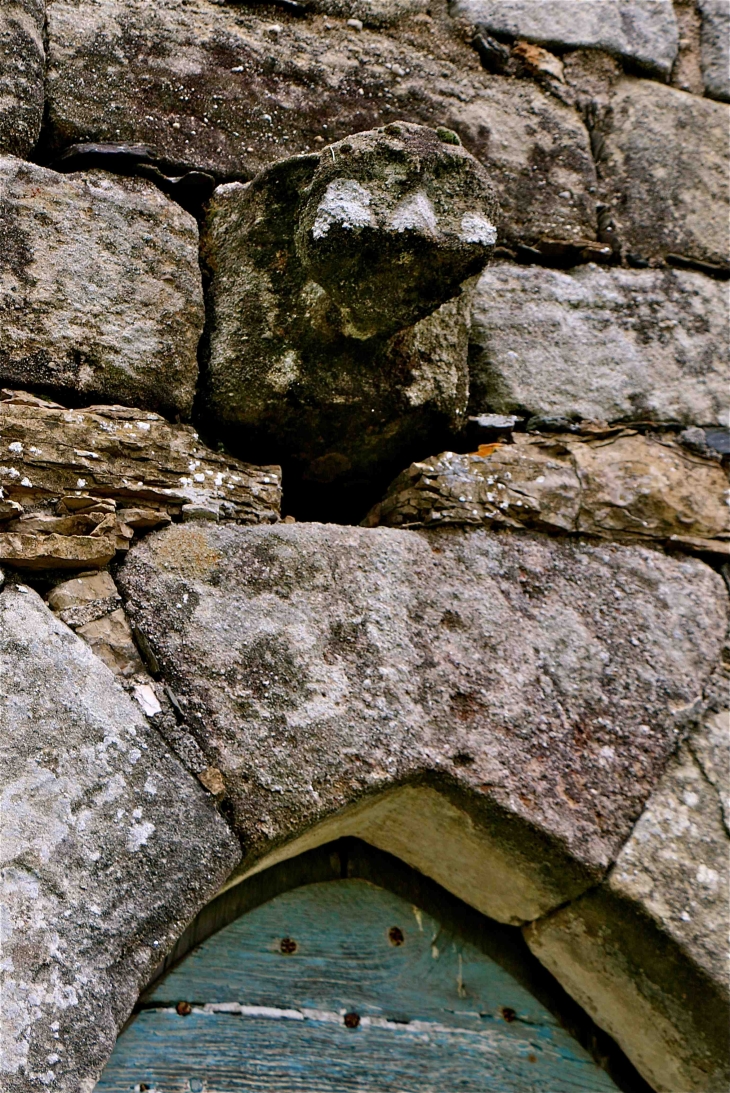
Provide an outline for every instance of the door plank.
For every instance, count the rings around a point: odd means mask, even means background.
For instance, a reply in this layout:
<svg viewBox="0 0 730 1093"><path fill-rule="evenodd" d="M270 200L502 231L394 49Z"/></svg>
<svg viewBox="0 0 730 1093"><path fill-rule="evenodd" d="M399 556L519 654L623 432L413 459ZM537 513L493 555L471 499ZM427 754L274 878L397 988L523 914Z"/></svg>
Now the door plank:
<svg viewBox="0 0 730 1093"><path fill-rule="evenodd" d="M121 1037L97 1088L97 1093L129 1093L142 1084L161 1093L240 1093L259 1090L274 1093L343 1093L362 1090L407 1093L615 1093L616 1085L540 1003L502 967L471 944L444 930L435 919L391 893L360 879L311 884L285 893L245 915L206 941L157 985L140 1014ZM190 1003L193 1012L180 1016L175 1007L180 1000Z"/></svg>

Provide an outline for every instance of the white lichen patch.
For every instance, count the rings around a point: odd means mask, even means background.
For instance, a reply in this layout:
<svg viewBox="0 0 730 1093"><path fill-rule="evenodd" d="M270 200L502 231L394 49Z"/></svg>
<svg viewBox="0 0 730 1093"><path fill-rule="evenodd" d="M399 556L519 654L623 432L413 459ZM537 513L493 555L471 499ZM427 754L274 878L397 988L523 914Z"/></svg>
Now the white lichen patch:
<svg viewBox="0 0 730 1093"><path fill-rule="evenodd" d="M408 230L418 231L427 234L435 234L438 229L437 217L433 206L426 193L421 191L408 195L397 205L390 218L390 225L395 231L402 232Z"/></svg>
<svg viewBox="0 0 730 1093"><path fill-rule="evenodd" d="M495 245L497 238L497 232L496 227L483 217L474 213L465 213L461 220L461 231L459 237L463 242L480 244L488 246Z"/></svg>
<svg viewBox="0 0 730 1093"><path fill-rule="evenodd" d="M336 179L330 182L320 203L317 208L315 219L312 229L312 236L315 240L323 238L334 225L351 230L375 225L375 221L369 207L371 203L371 193L354 179Z"/></svg>

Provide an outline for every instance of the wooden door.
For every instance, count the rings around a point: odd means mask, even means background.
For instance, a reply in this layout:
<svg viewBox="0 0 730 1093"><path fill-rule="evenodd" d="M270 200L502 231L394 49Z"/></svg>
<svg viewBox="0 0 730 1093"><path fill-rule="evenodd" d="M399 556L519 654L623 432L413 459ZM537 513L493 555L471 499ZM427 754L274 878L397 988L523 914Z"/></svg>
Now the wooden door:
<svg viewBox="0 0 730 1093"><path fill-rule="evenodd" d="M608 1093L619 1088L534 996L494 959L409 901L362 878L311 883L283 893L243 915L205 941L160 981L121 1037L96 1089L98 1093L244 1093L346 1093L352 1091L423 1093Z"/></svg>

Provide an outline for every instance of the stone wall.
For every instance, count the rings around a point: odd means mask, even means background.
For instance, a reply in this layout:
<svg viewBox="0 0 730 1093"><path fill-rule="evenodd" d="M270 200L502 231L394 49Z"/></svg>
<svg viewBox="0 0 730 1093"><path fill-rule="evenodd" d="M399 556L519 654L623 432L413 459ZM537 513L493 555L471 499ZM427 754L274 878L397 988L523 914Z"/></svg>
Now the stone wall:
<svg viewBox="0 0 730 1093"><path fill-rule="evenodd" d="M196 913L226 883L345 834L394 853L493 919L522 927L532 950L658 1092L725 1091L730 1080L728 969L730 754L727 691L730 532L728 367L730 12L724 0L323 0L269 5L197 0L5 0L0 16L0 746L3 935L0 1088L9 1093L91 1090L142 987Z"/></svg>

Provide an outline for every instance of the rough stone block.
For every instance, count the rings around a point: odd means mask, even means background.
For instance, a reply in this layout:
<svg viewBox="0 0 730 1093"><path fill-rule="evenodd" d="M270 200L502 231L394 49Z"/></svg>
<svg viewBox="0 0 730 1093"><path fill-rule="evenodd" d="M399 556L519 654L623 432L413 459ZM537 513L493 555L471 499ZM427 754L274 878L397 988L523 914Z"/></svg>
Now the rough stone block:
<svg viewBox="0 0 730 1093"><path fill-rule="evenodd" d="M0 157L0 235L4 259L0 282L0 380L3 384L27 385L87 398L95 396L187 416L191 411L197 376L197 347L204 320L197 233L195 219L162 195L150 182L114 177L101 171L68 177L12 157Z"/></svg>
<svg viewBox="0 0 730 1093"><path fill-rule="evenodd" d="M583 890L612 861L659 777L717 659L726 627L726 592L719 576L696 559L677 560L641 547L584 544L510 533L416 532L302 524L250 529L203 524L172 526L132 548L117 577L132 617L152 647L164 679L171 679L187 723L211 765L223 772L229 809L247 851L246 867L345 834L358 834L399 855L489 915L512 923L534 918Z"/></svg>
<svg viewBox="0 0 730 1093"><path fill-rule="evenodd" d="M105 666L28 588L9 586L0 594L0 735L3 958L0 982L3 1004L0 1038L4 1092L19 1093L50 1087L63 1093L92 1089L142 986L191 918L228 876L239 858L238 844L194 777L184 770Z"/></svg>
<svg viewBox="0 0 730 1093"><path fill-rule="evenodd" d="M318 150L317 141L329 143L398 119L457 130L465 145L488 168L504 214L498 227L500 238L532 244L541 239L591 240L595 238L595 173L587 132L578 114L533 84L487 75L474 50L430 21L409 25L407 38L348 27L344 19L277 12L278 34L270 35L271 18L252 7L193 0L53 0L49 7L48 138L52 155L79 141L141 142L166 163L213 171L218 179L250 177L283 157Z"/></svg>
<svg viewBox="0 0 730 1093"><path fill-rule="evenodd" d="M727 895L730 882L730 831L723 817L722 800L729 788L727 757L729 710L715 712L703 729L691 737L671 763L617 859L605 885L526 931L530 946L570 992L615 1037L653 1087L666 1093L682 1090L721 1093L730 1082L730 1014L728 985L727 940L730 918ZM719 760L710 772L720 776L718 786L708 777L705 755L714 749Z"/></svg>
<svg viewBox="0 0 730 1093"><path fill-rule="evenodd" d="M484 270L472 295L470 378L472 410L609 421L638 420L704 425L727 424L730 413L728 386L730 334L727 285L691 271L607 269L591 265L563 271L498 263Z"/></svg>
<svg viewBox="0 0 730 1093"><path fill-rule="evenodd" d="M724 271L730 270L730 186L727 170L730 147L730 107L650 81L627 78L617 84L607 119L594 136L606 203L610 207L619 243L626 254L641 259L665 259L670 255L715 266Z"/></svg>
<svg viewBox="0 0 730 1093"><path fill-rule="evenodd" d="M44 0L4 0L0 12L0 152L24 157L28 155L38 139L43 118L45 53L43 39L45 10Z"/></svg>
<svg viewBox="0 0 730 1093"><path fill-rule="evenodd" d="M492 34L511 36L563 49L590 48L604 51L667 76L677 55L678 39L677 25L671 0L451 0L450 14L460 17Z"/></svg>
<svg viewBox="0 0 730 1093"><path fill-rule="evenodd" d="M398 123L336 143L317 156L294 157L259 175L249 186L236 184L221 186L210 203L202 250L212 273L210 296L212 322L207 387L208 409L231 446L247 441L246 455L257 450L291 461L296 472L322 484L349 483L391 470L401 454L440 426L462 423L467 397L467 315L459 286L484 266L495 239L495 199L486 170L465 149L420 126Z"/></svg>
<svg viewBox="0 0 730 1093"><path fill-rule="evenodd" d="M697 0L701 16L701 64L706 94L712 98L728 102L730 97L730 0Z"/></svg>

